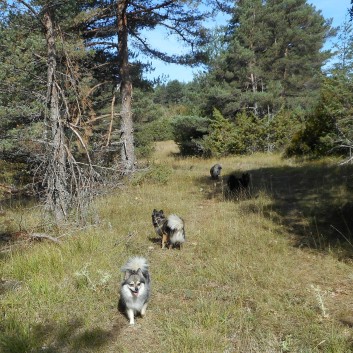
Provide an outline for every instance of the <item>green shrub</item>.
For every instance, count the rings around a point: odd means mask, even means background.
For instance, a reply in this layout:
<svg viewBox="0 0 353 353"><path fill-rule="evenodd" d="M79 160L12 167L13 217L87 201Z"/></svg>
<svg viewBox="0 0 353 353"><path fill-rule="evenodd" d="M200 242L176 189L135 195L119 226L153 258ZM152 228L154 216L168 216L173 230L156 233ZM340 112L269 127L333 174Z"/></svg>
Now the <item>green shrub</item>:
<svg viewBox="0 0 353 353"><path fill-rule="evenodd" d="M239 140L237 137L237 132L234 124L222 116L222 114L216 109L214 109L213 116L209 125L208 134L204 138L203 144L205 152L204 154L208 156L213 156L218 157L236 153L240 150Z"/></svg>
<svg viewBox="0 0 353 353"><path fill-rule="evenodd" d="M274 116L270 118L262 118L264 119L266 135L265 147L265 151L281 151L288 146L290 142L302 127L303 123L301 121L300 116L294 113L287 111L283 110Z"/></svg>
<svg viewBox="0 0 353 353"><path fill-rule="evenodd" d="M154 142L155 141L161 141L172 140L173 138L173 130L171 124L171 119L165 118L160 118L150 123L144 127L144 130L152 136Z"/></svg>
<svg viewBox="0 0 353 353"><path fill-rule="evenodd" d="M352 124L353 106L352 102L353 94L353 85L352 80L344 75L333 73L332 77L326 77L322 83L319 102L314 112L307 114L305 118L305 127L298 132L293 138L286 151L287 156L308 154L315 157L336 153L349 152L349 147L345 151L343 146L350 146L353 137L352 130Z"/></svg>
<svg viewBox="0 0 353 353"><path fill-rule="evenodd" d="M182 155L193 155L207 157L217 157L235 154L243 154L272 151L283 149L289 142L291 138L301 125L299 117L286 111L281 112L275 116L271 117L262 117L244 112L237 114L234 119L234 122L224 117L219 110L214 109L212 118L210 119L192 116L179 116L171 123L174 130L174 140L178 145Z"/></svg>
<svg viewBox="0 0 353 353"><path fill-rule="evenodd" d="M321 156L326 155L333 151L335 144L336 127L335 126L335 118L327 115L318 109L314 113L308 116L305 127L297 132L293 137L284 154L289 157L296 155L302 155Z"/></svg>
<svg viewBox="0 0 353 353"><path fill-rule="evenodd" d="M174 140L179 147L181 155L186 156L191 155L202 156L205 152L205 148L204 144L203 137L208 133L209 119L197 116L179 116L174 118L172 122L172 126L174 135Z"/></svg>
<svg viewBox="0 0 353 353"><path fill-rule="evenodd" d="M282 111L274 116L266 116L260 117L253 114L241 113L236 116L236 136L238 149L237 153L242 154L257 152L270 152L280 150L287 146L291 138L300 125L298 117L287 111Z"/></svg>
<svg viewBox="0 0 353 353"><path fill-rule="evenodd" d="M147 158L151 156L154 151L154 147L153 142L158 141L173 140L173 131L171 125L170 119L165 118L161 118L151 122L137 125L135 133L135 141L136 151L137 157Z"/></svg>
<svg viewBox="0 0 353 353"><path fill-rule="evenodd" d="M239 148L237 152L239 154L244 154L251 153L259 151L263 151L265 148L266 133L265 131L264 120L261 119L253 114L248 114L244 112L236 115L236 127L238 144Z"/></svg>

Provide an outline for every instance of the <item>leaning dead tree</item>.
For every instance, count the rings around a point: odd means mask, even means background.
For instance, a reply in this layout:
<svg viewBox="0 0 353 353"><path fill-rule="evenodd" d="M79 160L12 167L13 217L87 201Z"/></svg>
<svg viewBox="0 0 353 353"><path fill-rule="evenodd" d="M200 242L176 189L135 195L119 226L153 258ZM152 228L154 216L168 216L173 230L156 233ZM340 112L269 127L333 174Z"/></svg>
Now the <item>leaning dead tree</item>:
<svg viewBox="0 0 353 353"><path fill-rule="evenodd" d="M46 107L44 115L44 125L42 147L41 153L37 157L37 163L36 178L41 184L40 196L44 202L45 208L53 217L56 224L61 224L68 220L70 213L74 212L78 221L85 221L85 215L96 190L95 183L101 178L93 166L85 141L81 135L82 125L82 115L84 108L80 102L78 83L79 79L68 53L65 49L65 43L64 38L55 20L55 11L57 3L47 0L39 12L24 0L17 1L27 7L30 11L39 21L44 32L46 41L47 71ZM86 156L84 160L78 161L72 152L72 140L76 140L81 146ZM73 94L76 107L73 108L67 97ZM57 47L59 41L61 51L59 55Z"/></svg>
<svg viewBox="0 0 353 353"><path fill-rule="evenodd" d="M45 188L45 205L51 212L58 223L68 219L68 211L75 211L77 220L84 221L88 206L99 188L97 181L101 181L101 176L94 168L85 140L81 135L80 130L82 126L82 118L79 113L75 117L70 108L67 96L70 89L78 95L79 90L76 83L79 79L68 54L64 51L62 60L65 64L65 74L57 71L57 58L56 45L59 29L55 27L54 14L49 6L45 6L44 23L46 37L48 62L47 83L47 100L46 138L48 142L43 165L45 171L43 181ZM76 139L83 149L85 156L85 162L77 161L68 142L68 132L72 139ZM77 106L73 110L79 112L85 111L81 105L77 96ZM64 37L60 36L61 45ZM64 107L59 110L59 106ZM56 76L60 75L61 79Z"/></svg>

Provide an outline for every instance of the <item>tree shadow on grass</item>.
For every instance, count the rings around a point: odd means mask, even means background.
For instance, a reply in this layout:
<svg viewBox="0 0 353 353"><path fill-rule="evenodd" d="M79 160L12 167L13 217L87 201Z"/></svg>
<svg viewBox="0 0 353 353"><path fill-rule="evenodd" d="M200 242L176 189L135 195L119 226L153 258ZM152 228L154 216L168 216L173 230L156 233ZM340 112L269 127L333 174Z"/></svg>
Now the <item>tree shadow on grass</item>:
<svg viewBox="0 0 353 353"><path fill-rule="evenodd" d="M305 246L321 250L328 250L332 248L338 248L341 258L353 258L353 166L341 166L311 165L298 167L264 168L250 171L252 178L252 195L257 195L261 192L271 196L272 202L263 209L264 215L286 226L289 231L294 235L295 245L301 247Z"/></svg>
<svg viewBox="0 0 353 353"><path fill-rule="evenodd" d="M66 352L95 352L101 347L108 345L111 341L117 337L121 329L121 325L115 325L109 330L98 327L90 328L85 328L82 319L74 319L69 322L63 324L59 324L51 322L44 324L36 324L32 325L10 319L2 322L0 333L0 351L6 353L33 352L59 353Z"/></svg>
<svg viewBox="0 0 353 353"><path fill-rule="evenodd" d="M264 215L279 224L284 225L293 236L295 246L302 247L308 247L324 251L335 248L341 258L353 258L353 166L348 165L342 166L331 166L320 164L311 164L298 167L284 167L255 169L234 173L239 176L244 172L249 172L251 176L250 186L245 195L229 195L227 188L227 179L229 175L224 175L217 181L213 181L210 177L200 176L195 182L203 191L206 198L220 202L225 200L239 202L244 212L257 212L256 200L261 193L271 196L271 202L261 209ZM255 200L253 205L251 199Z"/></svg>
<svg viewBox="0 0 353 353"><path fill-rule="evenodd" d="M234 201L238 201L250 198L251 196L251 188L240 188L232 192L231 193L227 185L227 181L230 175L233 174L240 179L242 172L234 172L226 174L221 175L218 179L213 179L209 176L204 175L197 178L196 179L195 183L209 200L222 201L227 200Z"/></svg>
<svg viewBox="0 0 353 353"><path fill-rule="evenodd" d="M210 175L204 175L197 178L196 177L195 184L199 189L206 197L206 199L210 199L209 200L213 199L218 201L222 201L224 197L226 189L226 177L221 176L217 179L215 180L210 177Z"/></svg>

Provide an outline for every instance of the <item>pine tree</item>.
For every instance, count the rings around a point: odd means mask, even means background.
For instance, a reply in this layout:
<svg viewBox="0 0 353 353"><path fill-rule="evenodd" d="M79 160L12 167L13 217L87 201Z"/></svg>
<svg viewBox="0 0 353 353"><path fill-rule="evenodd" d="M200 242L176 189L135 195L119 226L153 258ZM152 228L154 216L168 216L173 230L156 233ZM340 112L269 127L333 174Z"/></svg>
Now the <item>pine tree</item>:
<svg viewBox="0 0 353 353"><path fill-rule="evenodd" d="M31 118L38 119L40 115L40 111L43 106L43 102L39 99L33 99L33 92L36 92L37 98L45 94L45 85L41 84L45 75L43 75L43 58L45 55L45 49L42 42L43 38L37 24L34 25L32 17L28 15L22 15L14 8L3 3L4 11L0 13L0 104L1 132L4 133L8 130L24 123L28 123Z"/></svg>
<svg viewBox="0 0 353 353"><path fill-rule="evenodd" d="M224 89L229 93L222 110L229 116L243 109L261 116L271 113L276 113L281 107L307 109L312 105L319 88L321 73L321 67L330 56L329 52L321 50L326 38L333 33L330 26L330 21L325 21L321 14L303 0L269 0L265 2L258 0L240 0L236 4L225 40L228 45L211 66L211 74L216 81L224 85Z"/></svg>
<svg viewBox="0 0 353 353"><path fill-rule="evenodd" d="M348 155L348 160L352 160L353 138L353 126L352 122L353 108L353 26L345 20L338 34L338 41L335 47L337 51L335 60L327 75L324 79L320 91L320 97L317 105L312 113L306 115L305 120L306 120L305 127L296 134L287 150L287 154L300 154L325 155L335 153L344 153Z"/></svg>
<svg viewBox="0 0 353 353"><path fill-rule="evenodd" d="M331 73L341 75L347 77L353 74L353 27L352 22L348 21L344 21L342 25L339 30L337 37L337 42L333 45L336 50L335 56L335 60L333 60L333 64L331 69Z"/></svg>
<svg viewBox="0 0 353 353"><path fill-rule="evenodd" d="M321 76L321 68L331 55L328 51L322 51L323 44L328 37L335 33L330 27L332 20L326 21L321 14L320 11L316 11L312 5L307 4L307 0L268 0L266 7L266 15L267 21L270 25L270 45L265 53L263 66L266 72L270 72L269 81L280 84L281 88L280 95L284 100L285 106L294 109L298 107L305 109L312 107L318 93Z"/></svg>
<svg viewBox="0 0 353 353"><path fill-rule="evenodd" d="M202 22L210 12L200 12L199 8L202 1L159 0L121 0L108 2L99 0L83 4L88 14L83 32L88 44L95 48L102 47L115 52L118 71L116 78L116 83L120 89L121 107L121 125L120 130L121 146L121 156L120 160L122 172L127 173L133 172L135 165L134 144L131 101L132 91L131 69L134 50L147 56L160 59L166 62L193 65L205 59L203 54L198 48L207 40L206 31L202 26ZM148 32L157 28L164 28L171 34L177 35L185 43L189 50L186 54L178 55L171 55L152 47L146 38ZM209 4L213 1L205 1ZM117 42L115 39L117 34Z"/></svg>

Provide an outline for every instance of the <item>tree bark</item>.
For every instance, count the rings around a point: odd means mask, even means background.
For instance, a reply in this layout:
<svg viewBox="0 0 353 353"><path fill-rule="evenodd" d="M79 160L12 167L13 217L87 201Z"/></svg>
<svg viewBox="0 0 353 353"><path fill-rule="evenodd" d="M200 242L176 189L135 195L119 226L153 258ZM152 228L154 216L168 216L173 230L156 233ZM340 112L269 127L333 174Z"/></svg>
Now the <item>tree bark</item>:
<svg viewBox="0 0 353 353"><path fill-rule="evenodd" d="M65 148L65 143L64 128L60 118L59 103L59 94L56 81L56 73L57 59L55 39L55 31L52 11L50 9L50 3L47 3L44 14L43 23L45 30L47 46L48 63L47 76L47 104L48 112L46 132L48 143L46 176L45 179L47 192L46 197L46 205L53 214L57 222L59 223L66 219L69 200L69 196L67 190L67 156Z"/></svg>
<svg viewBox="0 0 353 353"><path fill-rule="evenodd" d="M120 77L120 90L122 102L121 111L121 150L120 155L121 169L124 174L130 174L134 171L136 162L134 144L133 126L131 106L132 96L132 84L130 76L128 52L128 34L127 17L126 13L129 0L118 0L117 5L118 43L118 58Z"/></svg>

